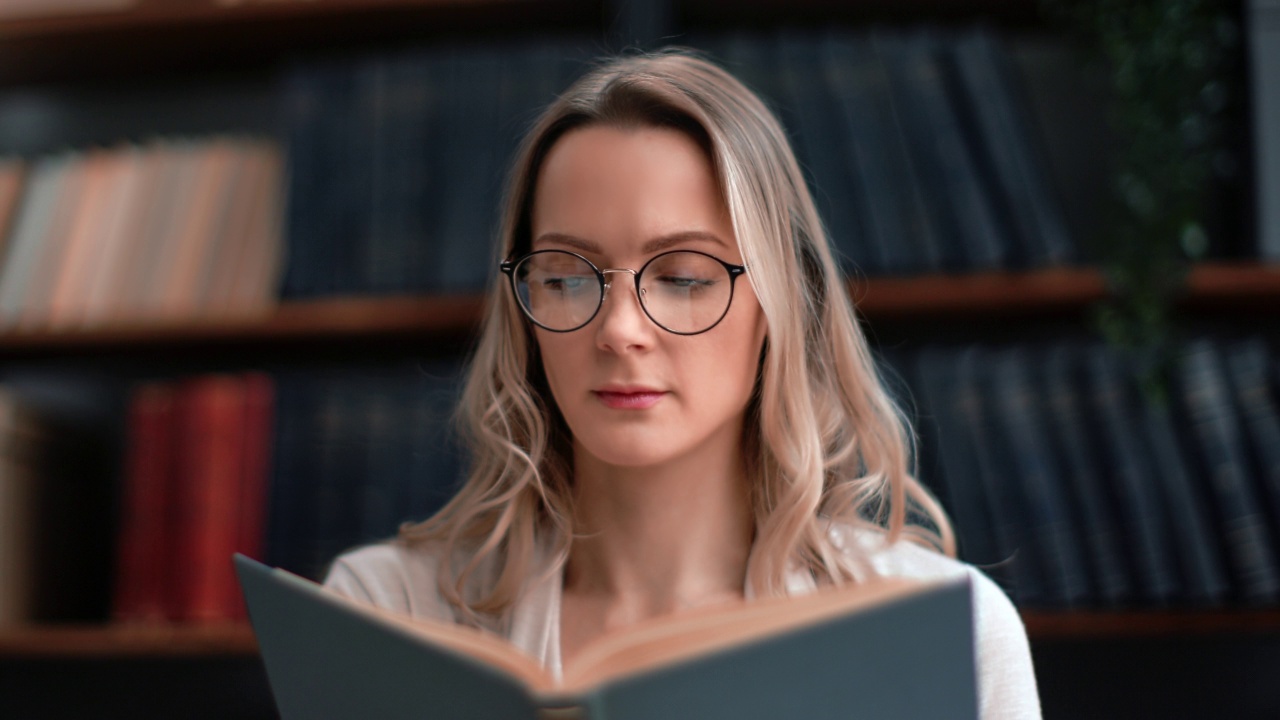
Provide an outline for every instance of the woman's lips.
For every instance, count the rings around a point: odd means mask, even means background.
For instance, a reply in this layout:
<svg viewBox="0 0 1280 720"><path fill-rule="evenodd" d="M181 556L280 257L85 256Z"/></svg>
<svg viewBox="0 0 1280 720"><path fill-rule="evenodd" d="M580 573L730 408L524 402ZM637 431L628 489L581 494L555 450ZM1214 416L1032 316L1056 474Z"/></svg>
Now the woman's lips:
<svg viewBox="0 0 1280 720"><path fill-rule="evenodd" d="M616 391L594 391L596 395L605 406L615 409L645 409L655 406L666 393L658 391L630 391L626 392Z"/></svg>

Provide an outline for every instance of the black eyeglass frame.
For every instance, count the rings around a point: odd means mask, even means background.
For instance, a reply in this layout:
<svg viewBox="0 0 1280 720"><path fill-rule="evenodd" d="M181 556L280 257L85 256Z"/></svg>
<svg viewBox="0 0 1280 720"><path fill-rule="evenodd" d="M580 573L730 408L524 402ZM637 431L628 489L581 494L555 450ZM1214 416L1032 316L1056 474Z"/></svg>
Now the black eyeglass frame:
<svg viewBox="0 0 1280 720"><path fill-rule="evenodd" d="M737 278L747 272L747 266L727 262L711 254L696 250L679 249L663 252L651 258L638 270L627 268L612 268L602 269L580 254L568 250L546 249L531 252L514 259L503 260L499 265L500 270L508 277L510 286L517 303L525 317L534 324L550 332L565 333L577 331L590 324L600 312L610 283L604 276L608 273L622 272L630 273L633 277L637 299L645 315L658 327L672 334L683 336L692 336L705 333L717 326L726 316L732 304ZM707 328L693 332L681 332L670 329L654 318L645 304L640 279L648 267L661 258L676 253L691 253L703 256L715 261L725 268L729 275L730 283L730 294L722 314ZM515 269L533 256L553 252L571 255L583 261L594 272L600 285L600 293L596 308L586 320L577 326L567 329L550 328L536 320L521 298L516 285Z"/></svg>

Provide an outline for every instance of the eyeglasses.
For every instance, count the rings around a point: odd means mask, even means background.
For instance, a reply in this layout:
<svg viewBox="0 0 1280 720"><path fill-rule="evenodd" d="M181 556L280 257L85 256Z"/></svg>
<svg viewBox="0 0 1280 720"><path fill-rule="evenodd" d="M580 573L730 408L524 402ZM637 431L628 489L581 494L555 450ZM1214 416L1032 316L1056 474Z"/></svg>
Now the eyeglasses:
<svg viewBox="0 0 1280 720"><path fill-rule="evenodd" d="M653 257L638 271L626 268L600 269L585 258L573 252L558 250L541 250L500 264L500 270L510 278L512 289L525 315L538 326L553 332L570 332L586 326L598 314L611 283L606 274L629 273L634 277L637 295L645 314L661 328L677 335L696 335L712 329L729 311L736 279L746 272L746 266L731 264L702 252L687 250L670 251Z"/></svg>

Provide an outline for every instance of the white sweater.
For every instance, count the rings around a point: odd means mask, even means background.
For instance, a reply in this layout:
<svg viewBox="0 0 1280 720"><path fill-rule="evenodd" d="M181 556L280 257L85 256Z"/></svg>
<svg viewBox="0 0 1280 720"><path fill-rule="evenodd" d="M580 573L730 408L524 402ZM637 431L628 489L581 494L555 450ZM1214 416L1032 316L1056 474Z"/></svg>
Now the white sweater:
<svg viewBox="0 0 1280 720"><path fill-rule="evenodd" d="M979 684L980 717L984 720L1032 720L1040 718L1039 698L1025 628L1012 603L995 583L974 567L910 543L902 541L890 546L867 539L868 533L848 529L832 531L837 544L848 552L859 546L868 552L879 575L927 580L969 576L974 590L975 633ZM324 586L341 595L413 617L455 621L454 613L438 592L436 576L438 557L427 546L386 543L359 548L336 559ZM518 600L502 628L509 641L533 657L557 677L561 675L560 634L562 572L535 574L536 580ZM795 595L817 588L809 574L797 572L788 577L788 592Z"/></svg>

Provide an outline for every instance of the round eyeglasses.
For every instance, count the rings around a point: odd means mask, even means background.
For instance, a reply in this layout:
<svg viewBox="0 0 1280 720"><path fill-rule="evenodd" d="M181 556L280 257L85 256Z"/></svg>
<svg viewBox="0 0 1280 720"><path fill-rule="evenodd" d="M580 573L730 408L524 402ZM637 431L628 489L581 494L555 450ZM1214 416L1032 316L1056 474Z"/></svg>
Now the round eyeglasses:
<svg viewBox="0 0 1280 720"><path fill-rule="evenodd" d="M731 264L699 251L679 250L662 253L650 259L639 271L624 268L600 269L579 254L561 250L538 250L518 259L501 262L500 268L510 279L513 291L525 315L538 326L553 332L570 332L586 326L598 314L611 283L606 275L629 272L633 277L641 307L651 320L666 331L680 335L696 335L712 329L729 311L736 279L746 272L746 266Z"/></svg>

